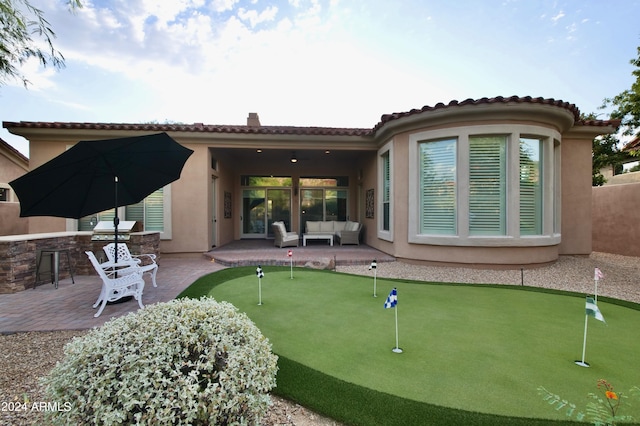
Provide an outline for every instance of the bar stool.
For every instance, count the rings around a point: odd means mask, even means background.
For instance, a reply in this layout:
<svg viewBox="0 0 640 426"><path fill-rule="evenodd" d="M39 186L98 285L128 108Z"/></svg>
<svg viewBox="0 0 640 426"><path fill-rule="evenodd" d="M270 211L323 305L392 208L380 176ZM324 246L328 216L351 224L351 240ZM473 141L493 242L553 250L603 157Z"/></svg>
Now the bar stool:
<svg viewBox="0 0 640 426"><path fill-rule="evenodd" d="M35 288L40 276L40 270L42 263L42 256L46 255L50 256L50 265L51 281L57 290L58 286L60 267L60 253L66 253L68 269L73 283L75 284L71 262L69 249L45 248L46 249L41 249L37 260L36 277L34 284L34 290Z"/></svg>

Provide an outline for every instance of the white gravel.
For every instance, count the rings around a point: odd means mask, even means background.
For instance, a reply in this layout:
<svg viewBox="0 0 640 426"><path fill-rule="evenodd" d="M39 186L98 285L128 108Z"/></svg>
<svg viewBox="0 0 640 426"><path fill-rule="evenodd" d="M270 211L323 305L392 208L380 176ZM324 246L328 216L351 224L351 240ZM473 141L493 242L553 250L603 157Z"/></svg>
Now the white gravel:
<svg viewBox="0 0 640 426"><path fill-rule="evenodd" d="M377 277L406 279L422 281L481 284L497 284L520 285L557 289L589 294L593 294L595 285L594 273L596 266L603 272L604 278L598 281L598 295L640 303L640 258L595 252L588 256L561 256L557 262L551 265L528 269L497 270L454 267L416 265L400 262L377 262ZM373 275L366 265L353 265L349 266L338 266L336 271L361 275Z"/></svg>

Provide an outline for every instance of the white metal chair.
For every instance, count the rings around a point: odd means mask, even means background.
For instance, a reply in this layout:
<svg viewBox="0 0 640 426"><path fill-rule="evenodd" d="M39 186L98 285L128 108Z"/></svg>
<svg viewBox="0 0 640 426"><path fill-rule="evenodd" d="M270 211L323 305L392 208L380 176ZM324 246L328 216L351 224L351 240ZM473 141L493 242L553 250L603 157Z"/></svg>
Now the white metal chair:
<svg viewBox="0 0 640 426"><path fill-rule="evenodd" d="M136 266L141 269L143 274L146 273L151 273L153 287L157 287L156 280L158 265L155 260L157 255L151 254L131 255L127 245L123 243L119 243L117 246L117 264L119 265L123 264L127 265ZM108 243L103 249L109 261L102 264L103 269L114 269L115 255L115 243ZM118 275L126 274L127 269L122 270L117 270Z"/></svg>
<svg viewBox="0 0 640 426"><path fill-rule="evenodd" d="M100 294L93 306L95 309L99 304L100 306L94 317L100 316L107 302L112 302L128 296L133 296L139 304L140 308L144 308L141 300L145 283L142 277L142 273L138 267L132 267L124 274L117 278L112 278L108 277L105 271L101 266L92 251L85 251L86 254L103 282Z"/></svg>

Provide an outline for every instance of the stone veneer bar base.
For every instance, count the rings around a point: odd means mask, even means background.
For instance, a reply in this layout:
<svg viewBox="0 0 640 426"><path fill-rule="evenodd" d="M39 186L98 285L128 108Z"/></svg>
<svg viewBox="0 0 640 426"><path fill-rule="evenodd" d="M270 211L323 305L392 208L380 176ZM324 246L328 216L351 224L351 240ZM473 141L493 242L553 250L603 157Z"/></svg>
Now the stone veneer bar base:
<svg viewBox="0 0 640 426"><path fill-rule="evenodd" d="M58 232L56 233L16 235L0 237L0 294L14 293L35 287L36 279L36 263L39 250L47 248L65 249L69 250L74 275L96 275L84 251L93 251L97 257L103 255L102 247L112 241L91 241L92 232ZM130 240L122 242L127 244L132 254L155 254L159 258L160 232L137 232L129 234ZM66 256L60 256L60 279L69 277L69 267ZM48 278L40 281L48 282Z"/></svg>

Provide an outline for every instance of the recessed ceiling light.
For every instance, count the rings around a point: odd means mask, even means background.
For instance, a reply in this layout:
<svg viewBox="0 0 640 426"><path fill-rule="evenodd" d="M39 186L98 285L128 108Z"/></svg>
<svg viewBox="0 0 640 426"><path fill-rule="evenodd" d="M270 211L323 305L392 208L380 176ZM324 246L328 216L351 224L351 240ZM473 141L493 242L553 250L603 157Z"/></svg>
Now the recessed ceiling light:
<svg viewBox="0 0 640 426"><path fill-rule="evenodd" d="M262 153L262 150L261 149L257 149L256 152L258 153Z"/></svg>

